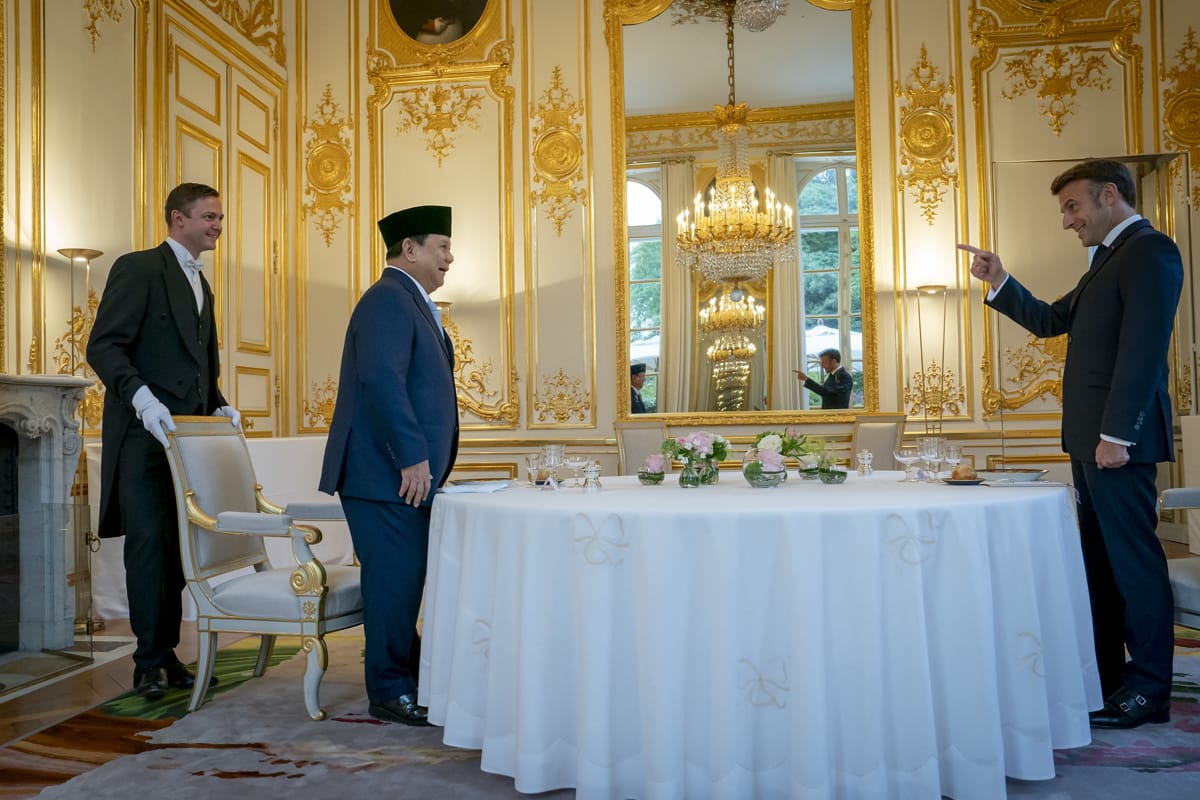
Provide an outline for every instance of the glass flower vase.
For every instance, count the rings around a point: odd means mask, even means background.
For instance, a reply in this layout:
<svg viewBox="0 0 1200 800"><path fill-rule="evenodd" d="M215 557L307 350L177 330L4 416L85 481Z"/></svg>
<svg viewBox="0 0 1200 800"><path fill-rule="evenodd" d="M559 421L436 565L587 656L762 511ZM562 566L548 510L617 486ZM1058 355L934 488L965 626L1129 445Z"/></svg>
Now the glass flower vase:
<svg viewBox="0 0 1200 800"><path fill-rule="evenodd" d="M679 476L679 486L682 488L696 488L700 486L701 480L700 472L694 463L689 461L684 463Z"/></svg>
<svg viewBox="0 0 1200 800"><path fill-rule="evenodd" d="M719 470L715 462L710 459L706 459L699 465L700 483L703 485L714 485L718 483L720 475Z"/></svg>
<svg viewBox="0 0 1200 800"><path fill-rule="evenodd" d="M765 469L759 455L758 448L750 447L743 458L742 470L743 476L749 485L754 488L772 488L786 481L787 477L786 467L782 469L769 471Z"/></svg>

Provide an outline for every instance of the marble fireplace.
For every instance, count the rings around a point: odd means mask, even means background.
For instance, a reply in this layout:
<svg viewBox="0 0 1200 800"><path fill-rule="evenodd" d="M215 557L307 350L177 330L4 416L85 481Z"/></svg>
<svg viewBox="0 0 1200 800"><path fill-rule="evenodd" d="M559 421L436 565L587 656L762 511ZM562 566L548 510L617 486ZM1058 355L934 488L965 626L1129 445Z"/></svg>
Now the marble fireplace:
<svg viewBox="0 0 1200 800"><path fill-rule="evenodd" d="M0 648L7 651L34 651L69 648L74 642L75 594L68 579L73 572L76 510L70 494L82 444L77 409L90 380L67 375L0 375Z"/></svg>

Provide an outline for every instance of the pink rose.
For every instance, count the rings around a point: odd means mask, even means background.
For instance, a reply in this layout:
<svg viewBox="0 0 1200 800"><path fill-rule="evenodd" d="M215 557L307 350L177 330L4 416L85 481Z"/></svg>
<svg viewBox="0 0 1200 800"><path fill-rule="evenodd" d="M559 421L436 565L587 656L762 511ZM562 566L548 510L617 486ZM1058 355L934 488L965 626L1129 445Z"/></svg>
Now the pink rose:
<svg viewBox="0 0 1200 800"><path fill-rule="evenodd" d="M764 471L771 472L783 471L785 467L784 457L776 451L772 450L760 450L758 454L758 459L761 463Z"/></svg>
<svg viewBox="0 0 1200 800"><path fill-rule="evenodd" d="M645 457L644 468L647 472L654 473L661 473L666 472L667 462L666 458L661 454L651 454Z"/></svg>

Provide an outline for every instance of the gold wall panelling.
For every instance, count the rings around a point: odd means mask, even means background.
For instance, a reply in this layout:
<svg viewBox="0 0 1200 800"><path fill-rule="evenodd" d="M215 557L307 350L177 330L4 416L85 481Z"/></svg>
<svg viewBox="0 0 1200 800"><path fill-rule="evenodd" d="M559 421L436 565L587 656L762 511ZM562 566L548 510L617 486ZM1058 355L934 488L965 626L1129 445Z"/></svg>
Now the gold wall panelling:
<svg viewBox="0 0 1200 800"><path fill-rule="evenodd" d="M1173 59L1162 66L1163 134L1167 142L1188 153L1191 175L1191 202L1193 206L1200 206L1200 46L1197 42L1194 29L1189 25L1181 46L1173 53Z"/></svg>
<svg viewBox="0 0 1200 800"><path fill-rule="evenodd" d="M537 422L545 422L551 419L556 423L585 422L592 407L592 399L590 393L582 389L583 379L565 375L561 367L556 375L542 377L540 390L535 394L534 407Z"/></svg>
<svg viewBox="0 0 1200 800"><path fill-rule="evenodd" d="M336 404L337 384L330 375L321 383L313 382L308 397L304 399L303 406L306 427L310 431L322 430L327 432L332 419Z"/></svg>
<svg viewBox="0 0 1200 800"><path fill-rule="evenodd" d="M95 290L88 287L84 308L76 306L72 309L67 331L55 340L53 357L56 374L77 374L94 382L92 386L86 388L79 404L79 413L86 429L97 430L102 422L104 387L86 359L86 348L94 322L99 299Z"/></svg>
<svg viewBox="0 0 1200 800"><path fill-rule="evenodd" d="M236 365L233 371L233 393L237 400L235 404L242 416L247 437L268 437L272 435L271 421L275 416L274 409L275 405L271 369L263 367ZM258 421L266 421L267 425L262 430L258 430Z"/></svg>
<svg viewBox="0 0 1200 800"><path fill-rule="evenodd" d="M1075 111L1077 90L1087 88L1103 92L1109 89L1112 82L1108 74L1108 65L1103 51L1081 45L1063 47L1056 44L1048 49L1030 49L1005 57L1004 64L1007 80L1001 96L1010 101L1031 92L1036 92L1043 116L1047 117L1051 128L1057 137L1062 134L1066 118Z"/></svg>
<svg viewBox="0 0 1200 800"><path fill-rule="evenodd" d="M928 59L926 48L922 43L919 61L912 68L908 84L895 86L895 94L900 100L900 166L897 176L898 187L901 191L908 189L929 225L934 223L937 207L944 201L946 190L957 185L958 176L955 164L954 107L955 85L953 78L939 81L939 71Z"/></svg>
<svg viewBox="0 0 1200 800"><path fill-rule="evenodd" d="M304 126L304 157L305 195L311 198L303 207L303 211L320 232L327 248L331 246L333 237L343 217L351 208L354 189L352 181L352 136L354 127L333 97L332 84L327 83L314 115Z"/></svg>
<svg viewBox="0 0 1200 800"><path fill-rule="evenodd" d="M474 344L472 340L462 335L458 326L443 308L443 326L453 345L455 357L454 373L459 409L484 420L504 422L513 425L517 423L519 415L519 404L517 392L517 373L515 369L510 369L504 398L497 401L501 391L490 388L489 384L493 371L491 358L478 362L473 352Z"/></svg>
<svg viewBox="0 0 1200 800"><path fill-rule="evenodd" d="M97 40L101 37L98 24L103 17L116 23L121 20L123 0L85 0L83 10L88 18L88 23L85 28L89 35L92 48L95 49Z"/></svg>
<svg viewBox="0 0 1200 800"><path fill-rule="evenodd" d="M530 198L554 225L557 234L561 236L564 224L575 205L585 202L587 194L582 184L584 155L582 137L583 129L580 119L583 112L582 102L574 100L569 90L562 82L561 66L556 65L552 71L550 86L543 92L531 114L534 119L532 157L535 170L534 180L541 187L531 192Z"/></svg>
<svg viewBox="0 0 1200 800"><path fill-rule="evenodd" d="M995 387L990 380L984 383L983 406L987 414L996 413L1002 409L1009 410L1020 409L1046 395L1052 396L1061 410L1062 404L1062 376L1065 363L1067 339L1066 334L1045 339L1026 333L1023 344L1016 347L1005 347L1003 352L1004 362L1000 370L1008 387ZM988 357L985 357L984 372L990 373Z"/></svg>
<svg viewBox="0 0 1200 800"><path fill-rule="evenodd" d="M246 152L238 152L235 160L236 180L232 217L238 224L234 227L231 263L234 273L234 318L236 322L236 348L239 353L269 355L273 346L272 278L278 259L275 242L270 239L270 223L274 217L271 192L271 166L259 161Z"/></svg>
<svg viewBox="0 0 1200 800"><path fill-rule="evenodd" d="M458 4L461 10L455 26L445 27L439 24L426 24L434 21L418 18L425 16L419 3L394 3L389 0L374 0L371 22L374 33L372 39L377 49L388 54L395 65L406 66L420 65L432 69L440 69L452 64L484 60L492 46L504 37L505 26L502 11L502 0L464 0ZM404 15L411 9L412 16Z"/></svg>
<svg viewBox="0 0 1200 800"><path fill-rule="evenodd" d="M286 66L286 49L282 24L282 0L200 0L205 7L219 16L225 23L229 24L253 44L261 48L281 67Z"/></svg>
<svg viewBox="0 0 1200 800"><path fill-rule="evenodd" d="M439 83L430 88L422 87L397 93L399 116L398 133L405 133L413 129L420 129L425 135L426 149L433 153L440 167L454 148L455 135L461 125L479 130L479 113L484 97L483 90L475 90L462 86L446 86Z"/></svg>
<svg viewBox="0 0 1200 800"><path fill-rule="evenodd" d="M640 69L636 78L626 68L641 49L631 49L630 40L660 55L668 48L665 37L671 34L670 20L662 21L670 3L606 0L604 7L605 34L610 56L610 93L614 128L626 134L613 138L613 165L643 164L652 159L667 163L711 149L711 116L700 110L723 97L724 80L713 81L712 90L717 96L687 108L680 107L675 96L659 102L644 91L633 94L645 102L640 113L627 113L627 83L641 79L635 90L647 88ZM868 40L870 0L810 4L823 8L834 6L846 20L845 54L853 72L846 98L826 95L806 104L805 97L779 98L783 102L751 103L751 136L763 136L764 154L770 146L772 156L841 149L851 145L856 150L858 187L872 187ZM879 401L872 192L867 189L858 193L859 260L861 281L862 343L864 410L877 410ZM614 268L616 275L616 400L619 419L630 417L624 398L629 395L630 331L629 257L626 230L625 174L618 168L613 171ZM795 56L809 51L789 27L786 47L767 50L755 41L755 35L739 31L737 75L744 77L743 60L768 60L776 74L823 75L820 69L794 65ZM797 415L796 409L767 411L710 413L697 411L667 413L670 424L759 424ZM805 421L848 420L856 413L852 411L803 411ZM721 47L704 57L693 49L682 63L726 65ZM806 7L802 13L809 36L825 12ZM674 216L681 206L663 209L663 235L674 232ZM755 120L762 112L792 114L799 108L804 118ZM676 84L658 74L652 84L670 91ZM663 274L680 269L673 263L663 263ZM782 16L773 27L779 28L792 14ZM784 199L791 199L779 187L771 187ZM652 24L639 33L635 26L648 22ZM682 28L713 26L710 21ZM772 382L772 395L783 392ZM694 76L687 78L691 86L699 85ZM829 77L827 70L821 80L828 87ZM677 117L666 124L663 117Z"/></svg>

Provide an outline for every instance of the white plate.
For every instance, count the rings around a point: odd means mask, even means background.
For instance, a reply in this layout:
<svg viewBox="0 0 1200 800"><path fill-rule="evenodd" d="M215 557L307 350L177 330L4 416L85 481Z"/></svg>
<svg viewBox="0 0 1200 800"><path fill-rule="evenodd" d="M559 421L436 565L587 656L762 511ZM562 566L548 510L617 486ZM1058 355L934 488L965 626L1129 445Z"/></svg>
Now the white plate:
<svg viewBox="0 0 1200 800"><path fill-rule="evenodd" d="M1027 469L1014 468L1010 469L988 470L977 470L977 477L991 483L1012 482L1029 482L1038 480L1047 473L1047 469Z"/></svg>

